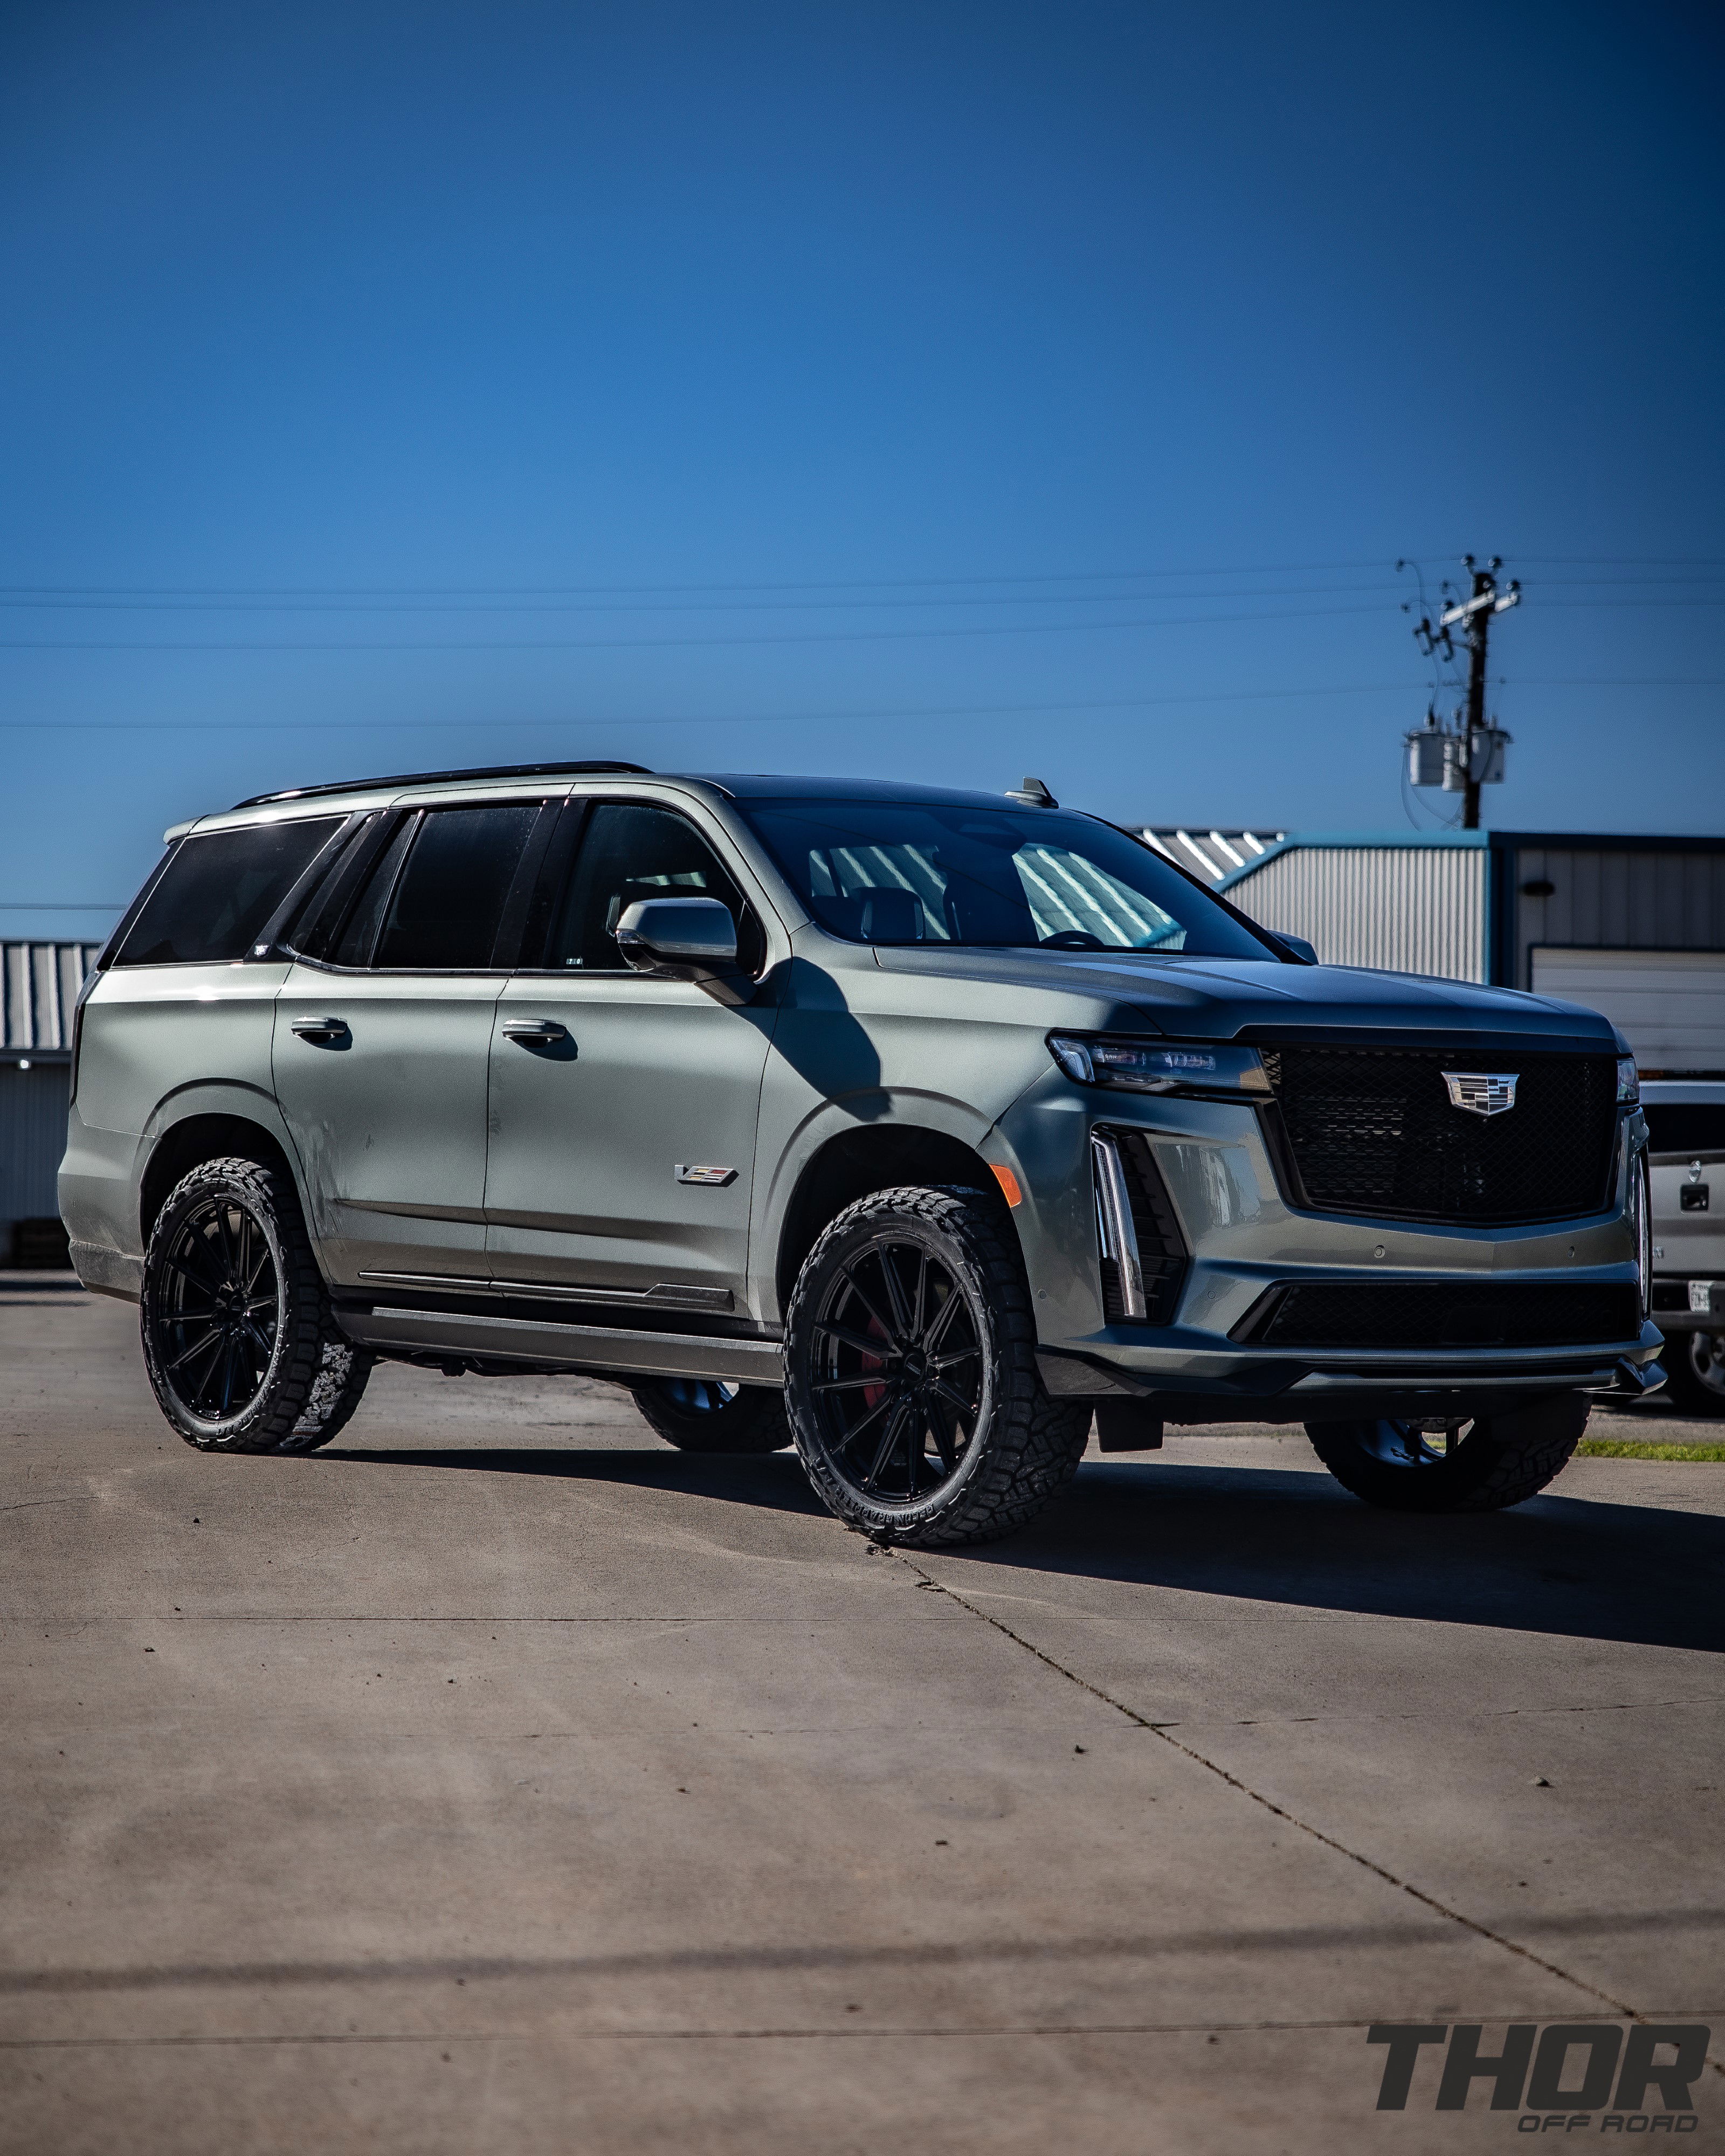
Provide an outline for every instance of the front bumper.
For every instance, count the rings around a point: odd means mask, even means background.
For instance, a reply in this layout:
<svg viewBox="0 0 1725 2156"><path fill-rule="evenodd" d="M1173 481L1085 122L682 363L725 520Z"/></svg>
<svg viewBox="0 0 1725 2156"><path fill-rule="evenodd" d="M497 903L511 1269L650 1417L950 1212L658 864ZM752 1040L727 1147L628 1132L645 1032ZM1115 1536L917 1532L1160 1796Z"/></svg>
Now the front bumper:
<svg viewBox="0 0 1725 2156"><path fill-rule="evenodd" d="M1269 1288L1284 1285L1462 1285L1484 1291L1515 1284L1624 1289L1637 1284L1628 1145L1621 1146L1615 1203L1603 1214L1530 1227L1485 1228L1296 1211L1282 1193L1254 1109L1232 1101L1118 1093L1104 1101L1054 1073L1023 1097L997 1131L1027 1201L1017 1214L1038 1319L1040 1368L1050 1392L1065 1397L1154 1399L1173 1420L1307 1420L1379 1413L1484 1413L1554 1389L1634 1395L1659 1383L1660 1330L1644 1321L1627 1337L1557 1346L1263 1348L1233 1337ZM1097 1211L1089 1154L1096 1128L1129 1130L1148 1147L1186 1248L1177 1305L1163 1324L1111 1322L1104 1309Z"/></svg>
<svg viewBox="0 0 1725 2156"><path fill-rule="evenodd" d="M1491 1354L1473 1350L1423 1354L1358 1354L1318 1362L1301 1357L1236 1358L1230 1368L1214 1368L1225 1358L1207 1356L1204 1369L1173 1362L1158 1368L1099 1353L1039 1348L1037 1362L1046 1390L1060 1398L1127 1398L1154 1402L1165 1419L1183 1422L1228 1421L1301 1422L1382 1415L1417 1416L1503 1412L1530 1397L1574 1389L1604 1397L1637 1398L1657 1388L1665 1375L1656 1359L1664 1341L1650 1323L1638 1341L1619 1350L1527 1351Z"/></svg>

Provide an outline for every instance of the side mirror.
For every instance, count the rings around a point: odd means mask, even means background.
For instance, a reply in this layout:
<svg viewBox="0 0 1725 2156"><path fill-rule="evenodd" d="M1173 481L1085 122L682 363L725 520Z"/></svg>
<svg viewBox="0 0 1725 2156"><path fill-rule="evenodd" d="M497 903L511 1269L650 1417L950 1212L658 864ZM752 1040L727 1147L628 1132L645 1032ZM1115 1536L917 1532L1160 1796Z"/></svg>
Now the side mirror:
<svg viewBox="0 0 1725 2156"><path fill-rule="evenodd" d="M1307 939L1286 931L1274 930L1270 932L1301 961L1314 965L1321 963L1315 946Z"/></svg>
<svg viewBox="0 0 1725 2156"><path fill-rule="evenodd" d="M614 933L619 949L629 966L647 975L699 982L737 974L737 926L729 909L716 899L691 896L635 901L619 916Z"/></svg>

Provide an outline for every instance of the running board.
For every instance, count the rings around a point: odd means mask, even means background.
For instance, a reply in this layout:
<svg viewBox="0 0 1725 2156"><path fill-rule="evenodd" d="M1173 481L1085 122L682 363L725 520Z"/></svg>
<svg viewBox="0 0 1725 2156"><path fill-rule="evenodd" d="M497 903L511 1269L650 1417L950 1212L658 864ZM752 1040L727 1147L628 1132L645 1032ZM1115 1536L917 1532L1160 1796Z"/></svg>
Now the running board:
<svg viewBox="0 0 1725 2156"><path fill-rule="evenodd" d="M712 1378L778 1387L784 1382L779 1342L552 1322L474 1314L377 1307L367 1312L338 1309L335 1314L342 1330L354 1342L389 1353L559 1365L574 1370L611 1370L635 1374Z"/></svg>

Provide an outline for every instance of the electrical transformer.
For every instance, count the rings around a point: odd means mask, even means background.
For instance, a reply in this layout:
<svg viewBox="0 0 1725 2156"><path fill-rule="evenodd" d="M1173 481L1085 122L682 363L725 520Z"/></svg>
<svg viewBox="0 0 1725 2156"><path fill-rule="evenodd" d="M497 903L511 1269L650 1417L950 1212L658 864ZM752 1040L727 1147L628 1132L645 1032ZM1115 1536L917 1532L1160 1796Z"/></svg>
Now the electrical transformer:
<svg viewBox="0 0 1725 2156"><path fill-rule="evenodd" d="M1431 724L1406 735L1409 783L1414 787L1440 787L1447 792L1463 792L1468 785L1502 783L1505 777L1505 750L1512 737L1507 731L1495 726L1476 729L1471 733L1451 732Z"/></svg>

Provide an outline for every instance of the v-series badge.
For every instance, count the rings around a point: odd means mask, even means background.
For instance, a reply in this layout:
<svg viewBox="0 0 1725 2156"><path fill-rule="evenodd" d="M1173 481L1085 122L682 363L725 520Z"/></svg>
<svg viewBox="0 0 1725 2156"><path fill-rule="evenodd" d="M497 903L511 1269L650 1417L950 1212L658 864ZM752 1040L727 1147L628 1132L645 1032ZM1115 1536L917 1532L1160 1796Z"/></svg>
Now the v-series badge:
<svg viewBox="0 0 1725 2156"><path fill-rule="evenodd" d="M737 1172L734 1168L708 1165L689 1165L679 1164L675 1168L675 1179L682 1184L725 1186L734 1180Z"/></svg>

